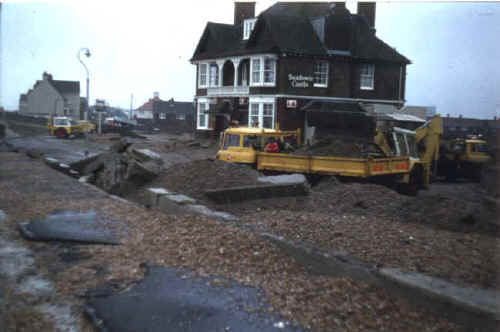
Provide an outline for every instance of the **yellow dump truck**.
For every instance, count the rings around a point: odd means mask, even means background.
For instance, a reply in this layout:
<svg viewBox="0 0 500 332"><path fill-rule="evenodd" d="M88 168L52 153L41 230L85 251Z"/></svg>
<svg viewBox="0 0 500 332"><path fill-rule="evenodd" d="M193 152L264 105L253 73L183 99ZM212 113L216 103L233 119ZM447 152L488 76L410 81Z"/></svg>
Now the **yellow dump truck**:
<svg viewBox="0 0 500 332"><path fill-rule="evenodd" d="M83 135L84 134L95 130L95 125L88 121L75 121L68 117L56 117L51 115L48 120L49 135L58 137L59 138L67 138L71 136Z"/></svg>
<svg viewBox="0 0 500 332"><path fill-rule="evenodd" d="M351 158L309 155L300 155L288 153L271 153L261 152L266 138L271 137L291 142L295 141L300 146L300 130L292 131L269 130L249 128L231 128L226 130L223 135L217 159L229 162L255 164L258 170L335 175L366 178L376 176L385 176L395 182L404 184L408 193L414 194L419 187L427 187L430 183L430 179L439 155L439 138L442 133L442 124L440 117L435 117L414 131L398 128L394 128L389 132L384 133L380 132L374 137L374 143L380 152L367 154L366 158ZM258 140L259 145L251 143Z"/></svg>
<svg viewBox="0 0 500 332"><path fill-rule="evenodd" d="M461 139L459 138L441 142L440 146L441 152L439 163L439 173L447 177L448 179L453 180L458 176L479 179L481 174L482 168L485 164L491 161L492 157L488 152L487 142L477 138L473 137L469 139Z"/></svg>

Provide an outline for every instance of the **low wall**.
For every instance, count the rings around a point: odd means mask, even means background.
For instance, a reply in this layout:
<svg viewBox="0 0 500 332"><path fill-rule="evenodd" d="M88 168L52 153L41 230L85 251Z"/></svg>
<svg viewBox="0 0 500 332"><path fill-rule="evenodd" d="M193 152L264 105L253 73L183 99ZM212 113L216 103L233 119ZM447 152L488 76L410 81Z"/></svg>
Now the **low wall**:
<svg viewBox="0 0 500 332"><path fill-rule="evenodd" d="M242 201L247 200L263 199L268 198L283 197L307 195L309 192L309 188L307 182L302 183L282 184L252 185L254 186L243 186L227 188L211 190L206 190L205 195L211 200L217 203L222 204Z"/></svg>
<svg viewBox="0 0 500 332"><path fill-rule="evenodd" d="M500 326L500 317L498 305L500 293L495 291L458 287L446 281L416 273L404 273L396 269L378 269L374 266L360 261L341 252L330 251L326 252L297 241L291 241L279 236L263 233L260 237L270 241L293 258L300 264L304 265L311 273L341 277L348 277L359 282L370 284L384 289L390 294L404 299L411 303L435 314L444 316L457 323L476 331L496 331Z"/></svg>

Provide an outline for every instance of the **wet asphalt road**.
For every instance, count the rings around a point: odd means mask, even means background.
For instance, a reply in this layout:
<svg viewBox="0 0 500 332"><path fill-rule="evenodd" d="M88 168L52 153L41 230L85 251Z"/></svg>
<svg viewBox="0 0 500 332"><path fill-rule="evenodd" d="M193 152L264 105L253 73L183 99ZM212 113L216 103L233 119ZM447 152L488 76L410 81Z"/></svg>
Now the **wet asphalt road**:
<svg viewBox="0 0 500 332"><path fill-rule="evenodd" d="M80 138L74 139L60 139L50 136L34 136L32 137L12 137L7 139L7 142L15 148L28 150L31 149L37 150L44 153L44 157L49 157L54 158L63 163L69 164L106 151L106 147L92 142L86 142L85 139Z"/></svg>
<svg viewBox="0 0 500 332"><path fill-rule="evenodd" d="M291 326L288 322L268 313L267 306L259 301L256 289L225 280L210 278L195 278L188 272L159 267L147 267L146 277L142 282L136 285L126 292L106 297L98 297L90 300L87 306L87 313L97 322L101 322L99 331L184 331L188 332L227 331L249 332L258 331L266 332L275 331L304 331L298 327ZM215 281L220 286L212 286Z"/></svg>

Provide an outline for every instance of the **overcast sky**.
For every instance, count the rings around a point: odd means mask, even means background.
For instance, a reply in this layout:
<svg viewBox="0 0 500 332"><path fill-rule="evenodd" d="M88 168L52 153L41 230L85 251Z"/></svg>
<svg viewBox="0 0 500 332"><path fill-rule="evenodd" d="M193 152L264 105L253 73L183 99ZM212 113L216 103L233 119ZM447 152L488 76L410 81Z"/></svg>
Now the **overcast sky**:
<svg viewBox="0 0 500 332"><path fill-rule="evenodd" d="M172 99L191 102L195 93L195 68L189 61L207 22L233 23L233 0L201 1L76 1L64 2L45 2L33 3L3 2L1 22L1 69L0 103L10 110L18 108L19 94L26 92L45 71L51 72L56 80L79 80L81 84L81 95L85 96L85 70L76 57L79 48L88 47L92 54L86 61L90 71L90 99L104 98L112 105L126 108L130 108L130 95L134 95L134 108L139 106L158 91L162 99ZM500 3L445 3L384 2L376 4L376 35L412 61L408 69L406 88L407 105L436 105L438 113L472 117L489 118L500 115ZM256 15L272 5L275 1L257 1ZM348 2L348 8L355 12L356 2Z"/></svg>

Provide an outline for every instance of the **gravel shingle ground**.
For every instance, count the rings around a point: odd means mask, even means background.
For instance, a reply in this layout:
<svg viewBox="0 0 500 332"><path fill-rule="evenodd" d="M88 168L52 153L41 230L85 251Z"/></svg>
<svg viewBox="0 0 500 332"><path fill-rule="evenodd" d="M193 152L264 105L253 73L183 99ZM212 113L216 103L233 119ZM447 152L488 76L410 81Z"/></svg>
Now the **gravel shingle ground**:
<svg viewBox="0 0 500 332"><path fill-rule="evenodd" d="M459 327L431 313L415 309L404 301L393 298L381 290L348 279L310 275L290 258L254 233L242 229L234 225L215 221L205 217L195 216L176 217L111 198L94 188L82 184L20 154L3 154L0 166L0 207L10 216L9 224L13 229L18 222L42 217L56 209L69 209L80 211L94 209L103 214L126 224L128 233L121 246L92 245L78 247L80 255L92 257L65 264L53 256L40 254L54 246L49 243L28 242L20 239L17 233L14 240L33 249L36 254L35 258L42 274L55 283L57 290L54 301L70 297L77 303L83 302L77 296L83 295L87 288L111 282L119 289L127 288L133 280L140 280L143 274L141 263L148 262L163 266L188 268L200 275L224 276L261 289L266 300L270 302L274 310L279 312L287 318L318 331L457 331ZM62 264L57 273L50 268L55 264Z"/></svg>

